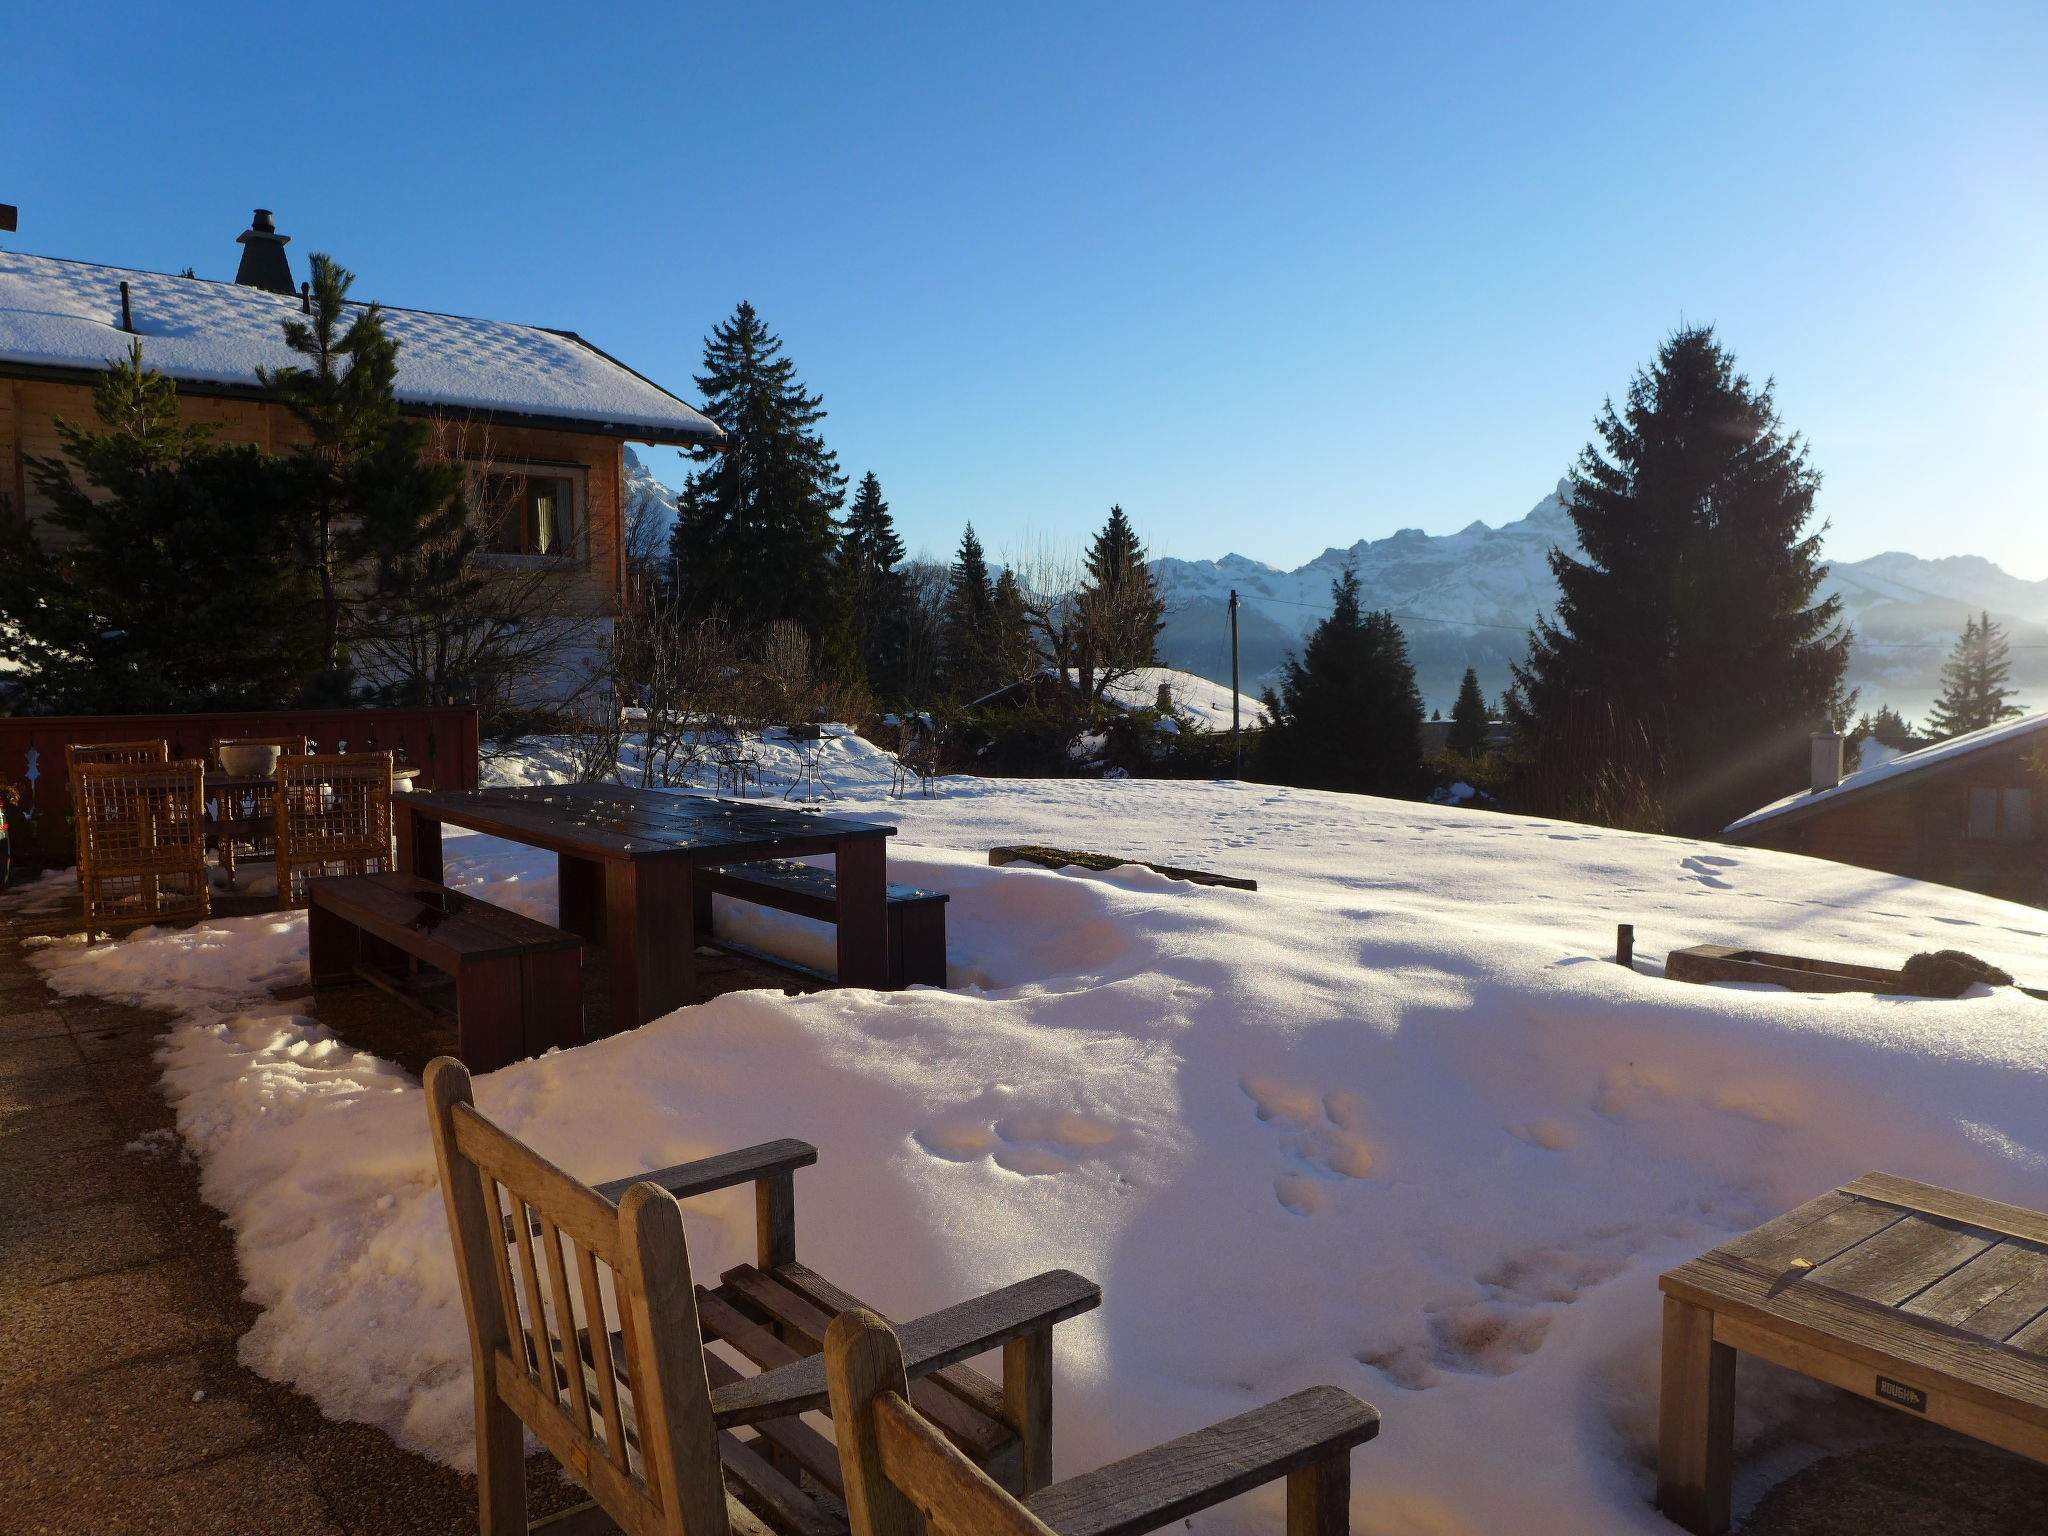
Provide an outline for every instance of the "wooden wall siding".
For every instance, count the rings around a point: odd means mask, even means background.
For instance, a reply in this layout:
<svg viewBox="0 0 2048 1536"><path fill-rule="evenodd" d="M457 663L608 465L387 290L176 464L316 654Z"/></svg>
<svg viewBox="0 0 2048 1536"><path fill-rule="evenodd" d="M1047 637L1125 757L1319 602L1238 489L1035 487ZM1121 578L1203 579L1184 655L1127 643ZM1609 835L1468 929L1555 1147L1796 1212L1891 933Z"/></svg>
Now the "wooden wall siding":
<svg viewBox="0 0 2048 1536"><path fill-rule="evenodd" d="M1901 780L1783 825L1767 824L1743 840L1756 846L1803 854L1869 869L1946 884L2037 905L2048 902L2048 782L2030 771L2027 760L2048 736L2047 731ZM2021 843L1968 838L1968 799L1971 788L2024 789L2032 791L2036 837Z"/></svg>
<svg viewBox="0 0 2048 1536"><path fill-rule="evenodd" d="M15 857L57 868L71 862L70 800L65 746L95 742L165 740L173 758L206 758L214 740L304 735L312 740L315 752L392 751L395 760L421 768L418 789L475 789L479 780L479 713L471 706L362 710L294 710L157 715L0 718L0 778L21 787L22 803L7 813L11 830L26 821L25 833L13 833Z"/></svg>
<svg viewBox="0 0 2048 1536"><path fill-rule="evenodd" d="M560 573L575 609L594 618L617 615L624 587L623 440L597 434L466 424L436 418L436 442L453 456L535 460L583 466L586 472L585 559L576 566L563 565ZM23 460L28 456L53 457L62 451L54 420L93 421L91 390L83 384L0 379L0 469L7 477L0 486L34 517L47 509L46 501L27 482ZM254 444L276 453L306 440L301 424L280 406L257 400L189 394L181 396L181 414L187 422L213 424L221 441Z"/></svg>

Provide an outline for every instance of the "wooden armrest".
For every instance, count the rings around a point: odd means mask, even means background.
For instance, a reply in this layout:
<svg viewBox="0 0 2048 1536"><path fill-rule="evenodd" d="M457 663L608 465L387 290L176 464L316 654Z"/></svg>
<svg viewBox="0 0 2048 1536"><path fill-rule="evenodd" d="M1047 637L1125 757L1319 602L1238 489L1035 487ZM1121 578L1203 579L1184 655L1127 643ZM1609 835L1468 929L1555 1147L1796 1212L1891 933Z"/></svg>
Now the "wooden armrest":
<svg viewBox="0 0 2048 1536"><path fill-rule="evenodd" d="M818 1153L814 1146L796 1139L781 1139L595 1185L595 1193L618 1205L627 1190L640 1182L653 1182L679 1200L816 1164Z"/></svg>
<svg viewBox="0 0 2048 1536"><path fill-rule="evenodd" d="M1328 1457L1343 1454L1379 1433L1379 1411L1335 1386L1317 1386L1042 1490L1023 1501L1030 1512L1061 1536L1133 1536L1159 1528Z"/></svg>
<svg viewBox="0 0 2048 1536"><path fill-rule="evenodd" d="M1098 1284L1069 1270L1052 1270L903 1324L898 1330L907 1376L916 1379L1099 1306L1102 1295ZM721 1429L827 1407L824 1356L811 1355L787 1365L716 1388L712 1393L713 1416Z"/></svg>

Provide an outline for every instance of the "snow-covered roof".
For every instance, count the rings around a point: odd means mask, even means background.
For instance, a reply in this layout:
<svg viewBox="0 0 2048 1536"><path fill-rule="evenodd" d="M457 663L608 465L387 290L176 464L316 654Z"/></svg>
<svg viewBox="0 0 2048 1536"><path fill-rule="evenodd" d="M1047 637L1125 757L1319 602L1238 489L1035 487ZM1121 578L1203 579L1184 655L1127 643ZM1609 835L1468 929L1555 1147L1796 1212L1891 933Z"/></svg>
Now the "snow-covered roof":
<svg viewBox="0 0 2048 1536"><path fill-rule="evenodd" d="M1932 745L1901 754L1848 775L1832 789L1796 793L1757 810L1724 828L1724 836L1732 837L1767 822L1780 822L1830 807L1901 778L1947 766L1986 750L2002 747L2048 727L2048 711L2016 718Z"/></svg>
<svg viewBox="0 0 2048 1536"><path fill-rule="evenodd" d="M247 285L173 276L12 252L0 252L0 370L100 370L139 338L147 365L177 380L239 392L261 389L257 371L305 363L285 346L282 323L300 314L300 300ZM720 432L705 416L569 331L385 307L387 329L400 343L395 394L409 406L482 413L663 443L715 441ZM120 283L128 283L135 335L122 331Z"/></svg>
<svg viewBox="0 0 2048 1536"><path fill-rule="evenodd" d="M1160 685L1169 685L1175 709L1212 730L1228 730L1231 726L1231 688L1197 674L1171 667L1139 667L1107 686L1105 700L1124 709L1150 708L1156 704ZM1239 694L1239 724L1244 728L1258 728L1266 724L1265 709L1261 699ZM1028 677L971 702L969 707L993 700L1032 680ZM1072 682L1071 668L1065 673L1047 666L1031 676L1044 678L1063 677Z"/></svg>

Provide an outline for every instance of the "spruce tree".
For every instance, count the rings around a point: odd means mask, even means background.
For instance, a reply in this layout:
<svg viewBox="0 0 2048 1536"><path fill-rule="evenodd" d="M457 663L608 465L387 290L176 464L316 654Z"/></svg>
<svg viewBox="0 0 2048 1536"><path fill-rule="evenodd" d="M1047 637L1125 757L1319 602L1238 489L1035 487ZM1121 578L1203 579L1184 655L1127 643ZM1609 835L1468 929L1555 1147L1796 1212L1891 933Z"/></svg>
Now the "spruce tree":
<svg viewBox="0 0 2048 1536"><path fill-rule="evenodd" d="M1486 752L1490 739L1490 719L1486 702L1478 681L1475 669L1467 667L1451 712L1451 726L1445 740L1450 750L1476 757Z"/></svg>
<svg viewBox="0 0 2048 1536"><path fill-rule="evenodd" d="M870 471L861 479L846 520L841 546L841 566L850 597L853 641L872 692L889 702L900 702L907 687L911 620L911 599L902 565L906 551L896 532L876 476Z"/></svg>
<svg viewBox="0 0 2048 1536"><path fill-rule="evenodd" d="M1143 548L1120 505L1115 505L1085 556L1086 579L1076 601L1082 664L1102 670L1112 680L1137 668L1158 665L1157 638L1164 625L1164 601L1159 595Z"/></svg>
<svg viewBox="0 0 2048 1536"><path fill-rule="evenodd" d="M429 454L428 424L401 414L395 396L399 343L384 327L380 307L373 303L348 313L353 274L322 253L311 257L311 323L289 318L283 325L287 345L311 364L258 372L263 382L307 429L309 441L291 455L305 488L295 512L302 556L317 582L322 629L322 669L306 690L306 702L346 703L354 683L344 644L351 617L370 617L389 604L422 613L459 604L473 578L464 569L476 542L467 527L464 466Z"/></svg>
<svg viewBox="0 0 2048 1536"><path fill-rule="evenodd" d="M292 515L309 488L293 468L248 445L217 445L209 427L181 425L173 381L145 367L139 341L93 384L98 430L59 420L56 427L65 457L28 460L28 469L49 507L44 524L58 540L0 501L0 655L15 663L18 701L36 710L75 714L275 708L293 705L321 660L321 624L294 545Z"/></svg>
<svg viewBox="0 0 2048 1536"><path fill-rule="evenodd" d="M690 450L699 465L681 491L670 550L682 609L694 617L720 616L745 631L788 620L805 628L821 657L845 659L851 650L848 587L835 568L841 537L836 515L844 500L845 478L816 428L825 416L820 396L805 392L792 362L750 303L742 302L730 319L715 326L705 345L705 372L695 378L708 416L726 433L721 445Z"/></svg>
<svg viewBox="0 0 2048 1536"><path fill-rule="evenodd" d="M990 641L988 648L990 672L995 686L1000 687L1028 676L1039 661L1034 647L1024 592L1014 573L1006 567L996 579L992 592Z"/></svg>
<svg viewBox="0 0 2048 1536"><path fill-rule="evenodd" d="M1526 662L1516 668L1517 727L1538 809L1573 815L1597 781L1626 776L1644 787L1636 818L1694 834L1709 833L1804 781L1807 733L1838 708L1849 643L1837 598L1815 599L1824 575L1817 533L1807 532L1818 482L1799 437L1783 433L1769 385L1753 388L1708 327L1677 331L1631 385L1623 410L1609 403L1596 420L1596 435L1569 476L1568 508L1585 558L1554 549L1549 560L1560 591L1555 617L1537 623Z"/></svg>
<svg viewBox="0 0 2048 1536"><path fill-rule="evenodd" d="M1279 783L1412 799L1429 787L1420 742L1423 708L1403 636L1390 613L1361 611L1357 573L1348 566L1332 585L1333 612L1314 629L1298 658L1290 654L1283 665L1280 688L1264 695L1270 724L1265 734L1266 769Z"/></svg>
<svg viewBox="0 0 2048 1536"><path fill-rule="evenodd" d="M1894 709L1888 705L1879 707L1875 714L1866 714L1859 719L1852 733L1858 737L1870 737L1893 750L1906 750L1915 744L1910 724Z"/></svg>
<svg viewBox="0 0 2048 1536"><path fill-rule="evenodd" d="M1929 715L1929 731L1943 739L1978 730L2025 713L2009 701L2017 692L2006 685L2009 673L2008 644L2001 628L1985 612L1975 619L1966 619L1966 626L1942 672L1943 691Z"/></svg>
<svg viewBox="0 0 2048 1536"><path fill-rule="evenodd" d="M966 528L949 576L940 641L939 671L942 687L958 701L971 701L1001 684L996 678L991 642L994 637L994 593L983 548L970 523Z"/></svg>

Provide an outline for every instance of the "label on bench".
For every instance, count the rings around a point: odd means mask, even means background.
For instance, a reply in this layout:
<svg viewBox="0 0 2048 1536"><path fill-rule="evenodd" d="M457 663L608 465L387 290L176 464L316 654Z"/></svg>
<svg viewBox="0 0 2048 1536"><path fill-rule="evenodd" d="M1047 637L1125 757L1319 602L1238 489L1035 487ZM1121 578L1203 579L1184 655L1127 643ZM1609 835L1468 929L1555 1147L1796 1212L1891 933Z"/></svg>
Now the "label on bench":
<svg viewBox="0 0 2048 1536"><path fill-rule="evenodd" d="M1879 1375L1876 1379L1875 1395L1883 1400L1904 1408L1923 1413L1928 1409L1928 1395L1925 1391Z"/></svg>

